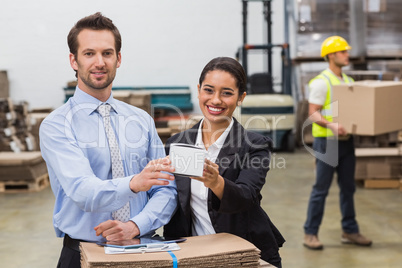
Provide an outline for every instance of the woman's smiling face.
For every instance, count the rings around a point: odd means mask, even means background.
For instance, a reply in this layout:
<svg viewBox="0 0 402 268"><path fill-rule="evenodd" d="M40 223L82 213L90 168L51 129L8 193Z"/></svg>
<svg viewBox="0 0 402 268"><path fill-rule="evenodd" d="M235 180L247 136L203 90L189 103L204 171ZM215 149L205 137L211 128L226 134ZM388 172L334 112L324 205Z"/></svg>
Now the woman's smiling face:
<svg viewBox="0 0 402 268"><path fill-rule="evenodd" d="M240 97L236 79L228 72L217 69L208 72L205 77L201 85L198 85L198 96L200 108L206 120L213 124L225 125L230 123L233 113L236 108L238 101L242 101L246 94L244 92Z"/></svg>

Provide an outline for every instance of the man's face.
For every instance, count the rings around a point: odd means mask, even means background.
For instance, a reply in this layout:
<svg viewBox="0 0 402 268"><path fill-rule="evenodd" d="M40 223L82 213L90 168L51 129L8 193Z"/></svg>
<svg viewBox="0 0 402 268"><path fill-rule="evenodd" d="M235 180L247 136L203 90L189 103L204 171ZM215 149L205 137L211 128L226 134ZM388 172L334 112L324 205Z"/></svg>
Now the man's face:
<svg viewBox="0 0 402 268"><path fill-rule="evenodd" d="M349 63L349 53L346 49L345 51L340 51L333 53L333 60L336 65L340 67L343 67L348 65Z"/></svg>
<svg viewBox="0 0 402 268"><path fill-rule="evenodd" d="M111 89L113 80L114 80L116 73L116 69L121 65L121 53L116 53L115 46L115 40L112 32L105 30L96 30L84 29L79 34L77 38L78 44L77 57L70 53L70 63L73 69L77 71L78 83L79 88L87 92L90 92L96 90Z"/></svg>

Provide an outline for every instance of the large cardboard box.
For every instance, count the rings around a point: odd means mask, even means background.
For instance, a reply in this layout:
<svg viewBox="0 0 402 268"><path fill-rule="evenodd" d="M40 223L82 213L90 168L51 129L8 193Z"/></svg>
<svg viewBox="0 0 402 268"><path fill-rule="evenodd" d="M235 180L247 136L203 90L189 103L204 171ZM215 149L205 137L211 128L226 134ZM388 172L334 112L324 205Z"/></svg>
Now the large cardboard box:
<svg viewBox="0 0 402 268"><path fill-rule="evenodd" d="M335 122L342 124L349 133L359 135L376 135L401 130L402 128L402 82L392 81L380 81L367 80L355 82L350 84L344 84L333 86L333 103L332 107Z"/></svg>

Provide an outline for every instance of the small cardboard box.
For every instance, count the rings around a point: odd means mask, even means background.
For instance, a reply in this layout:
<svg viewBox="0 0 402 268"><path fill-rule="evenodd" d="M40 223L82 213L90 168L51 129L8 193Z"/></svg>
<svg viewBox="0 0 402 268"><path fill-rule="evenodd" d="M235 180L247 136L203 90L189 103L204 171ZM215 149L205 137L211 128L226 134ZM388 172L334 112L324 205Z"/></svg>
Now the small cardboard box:
<svg viewBox="0 0 402 268"><path fill-rule="evenodd" d="M349 133L359 135L376 135L401 130L402 128L402 104L402 82L392 81L381 81L365 80L347 84L342 84L333 86L332 108L335 122L341 123Z"/></svg>

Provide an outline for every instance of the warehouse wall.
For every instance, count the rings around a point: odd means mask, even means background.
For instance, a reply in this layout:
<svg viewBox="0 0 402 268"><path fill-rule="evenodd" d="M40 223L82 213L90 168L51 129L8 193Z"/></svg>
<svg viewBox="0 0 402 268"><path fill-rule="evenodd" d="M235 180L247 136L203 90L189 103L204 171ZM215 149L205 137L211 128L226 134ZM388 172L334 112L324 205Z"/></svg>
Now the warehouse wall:
<svg viewBox="0 0 402 268"><path fill-rule="evenodd" d="M242 42L242 0L171 0L167 1L157 0L120 0L110 1L102 0L92 1L72 0L68 1L36 0L2 0L0 11L0 70L7 70L10 83L10 96L14 101L27 100L31 108L60 106L64 100L63 88L67 82L75 79L74 74L69 64L66 37L70 29L78 19L98 11L111 18L120 30L123 38L122 57L122 65L118 71L114 86L168 86L173 85L190 86L195 107L197 107L196 88L199 74L204 65L212 58L218 56L233 56ZM249 3L249 42L261 44L266 36L262 12L262 3ZM274 0L272 4L273 14L273 43L283 42L283 0ZM264 58L260 53L253 53L250 58L250 73L266 70ZM277 73L273 74L279 78L279 68Z"/></svg>

